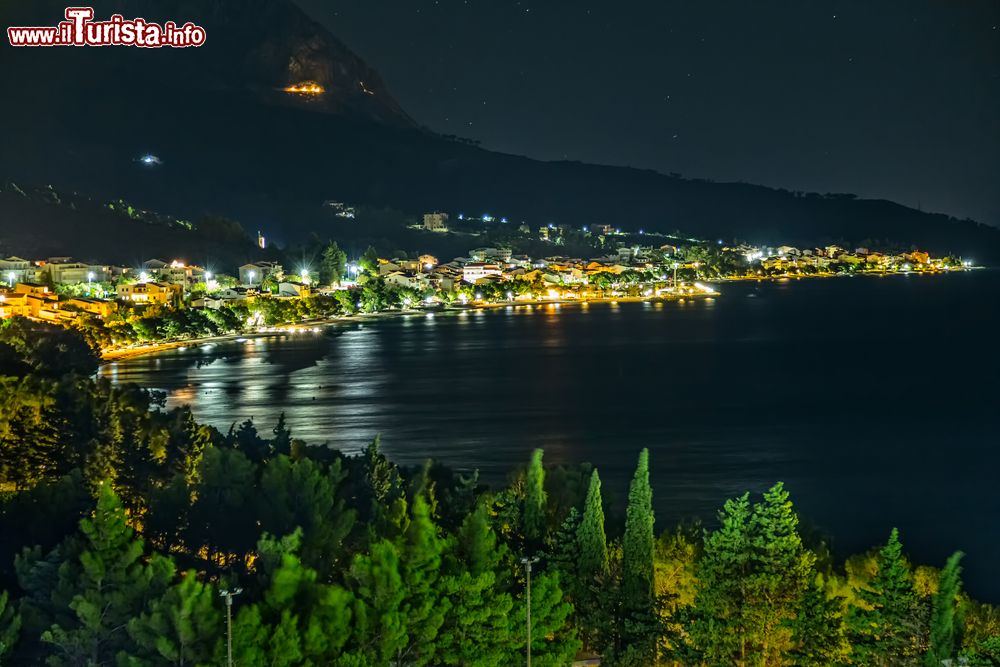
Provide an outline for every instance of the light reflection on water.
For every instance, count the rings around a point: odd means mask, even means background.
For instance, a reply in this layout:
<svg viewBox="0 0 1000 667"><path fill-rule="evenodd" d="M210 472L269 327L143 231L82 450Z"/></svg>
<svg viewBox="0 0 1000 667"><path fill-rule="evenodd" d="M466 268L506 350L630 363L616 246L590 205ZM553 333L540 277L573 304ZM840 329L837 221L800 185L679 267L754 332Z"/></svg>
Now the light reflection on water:
<svg viewBox="0 0 1000 667"><path fill-rule="evenodd" d="M126 360L103 368L109 378L167 391L169 405L190 404L198 419L222 428L251 417L266 434L283 410L296 437L355 453L380 432L385 451L400 463L413 464L431 456L457 468L479 468L487 479L500 480L535 447L545 447L548 462L592 462L600 468L610 503L621 506L638 448L650 447L659 526L693 515L709 521L725 498L784 479L802 513L832 535L843 552L882 542L892 524L900 526L906 544L918 558L939 564L954 548L966 550L969 586L1000 601L1000 584L990 579L989 563L1000 558L1000 533L991 527L1000 513L995 471L1000 469L998 392L992 381L1000 369L994 336L1000 324L997 275L985 273L928 278L836 280L724 285L721 298L680 303L597 303L424 314L338 325L327 335L280 335Z"/></svg>

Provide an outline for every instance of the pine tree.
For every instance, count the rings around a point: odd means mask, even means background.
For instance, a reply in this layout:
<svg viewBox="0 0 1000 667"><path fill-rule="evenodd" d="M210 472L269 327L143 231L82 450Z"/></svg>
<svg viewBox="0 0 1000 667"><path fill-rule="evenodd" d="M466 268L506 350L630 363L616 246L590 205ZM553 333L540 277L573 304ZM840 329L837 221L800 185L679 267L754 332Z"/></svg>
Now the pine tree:
<svg viewBox="0 0 1000 667"><path fill-rule="evenodd" d="M690 625L690 634L694 649L708 665L732 664L744 658L744 639L749 629L744 614L745 601L744 582L750 559L750 544L749 525L750 511L749 494L744 495L726 502L719 516L720 528L706 534L704 540L704 552L697 565L697 587Z"/></svg>
<svg viewBox="0 0 1000 667"><path fill-rule="evenodd" d="M509 553L500 545L490 524L487 510L483 505L468 515L460 528L445 560L445 580L443 584L449 599L449 606L436 641L436 659L433 664L452 665L475 665L485 667L497 667L508 664L513 648L514 631L511 615L513 600L510 594L502 588L499 572L509 558Z"/></svg>
<svg viewBox="0 0 1000 667"><path fill-rule="evenodd" d="M353 598L349 592L338 586L319 582L317 572L303 564L298 555L301 542L301 530L296 530L293 534L279 541L265 536L257 546L263 568L269 570L263 575L270 582L261 605L262 620L272 628L268 646L272 657L272 664L294 664L290 657L299 654L306 664L330 664L339 655L349 636Z"/></svg>
<svg viewBox="0 0 1000 667"><path fill-rule="evenodd" d="M401 607L406 593L400 572L399 552L396 546L388 540L380 540L372 545L369 554L359 554L355 559L350 572L351 589L355 596L353 632L348 650L341 660L348 664L369 665L390 665L408 644L407 619Z"/></svg>
<svg viewBox="0 0 1000 667"><path fill-rule="evenodd" d="M768 664L780 660L780 654L788 648L790 641L787 625L798 614L799 604L813 577L814 556L803 547L798 531L798 519L782 483L778 482L764 494L763 502L755 504L749 523L751 559L749 572L745 582L748 596L745 607L746 618L753 631L748 637L747 651L758 655L759 660Z"/></svg>
<svg viewBox="0 0 1000 667"><path fill-rule="evenodd" d="M564 599L558 572L546 572L532 577L531 600L532 640L532 667L563 667L571 663L581 644L570 622L573 609L572 605ZM514 642L516 649L513 654L523 656L527 631L525 598L521 597L516 601L513 616L516 632Z"/></svg>
<svg viewBox="0 0 1000 667"><path fill-rule="evenodd" d="M5 664L5 656L9 655L20 637L21 625L21 616L12 604L7 591L1 591L0 596L0 665Z"/></svg>
<svg viewBox="0 0 1000 667"><path fill-rule="evenodd" d="M136 647L128 649L128 658L119 657L119 662L128 664L187 665L208 663L213 658L213 650L222 632L222 613L215 605L217 595L213 586L199 582L196 571L189 571L182 576L181 581L170 588L160 597L149 602L149 611L128 622L127 630Z"/></svg>
<svg viewBox="0 0 1000 667"><path fill-rule="evenodd" d="M626 615L623 637L626 644L652 661L656 650L658 620L654 587L654 516L652 506L652 492L649 480L648 449L643 449L640 453L636 470L629 489L622 557L622 585L624 608Z"/></svg>
<svg viewBox="0 0 1000 667"><path fill-rule="evenodd" d="M99 664L111 661L127 640L125 630L128 621L140 614L146 597L161 595L173 573L173 565L165 557L153 556L148 563L143 561L144 545L127 523L125 512L116 494L106 485L102 486L94 514L80 522L84 547L78 558L63 563L59 569L59 586L64 596L71 598L69 606L73 613L69 620L55 624L41 635L42 641L58 648L58 654L50 661L56 665Z"/></svg>
<svg viewBox="0 0 1000 667"><path fill-rule="evenodd" d="M961 571L960 561L963 556L963 552L956 552L949 558L939 576L938 589L933 598L930 631L930 646L925 658L926 667L939 667L947 660L954 658L960 645L961 614L958 605L958 597L961 587L960 575Z"/></svg>
<svg viewBox="0 0 1000 667"><path fill-rule="evenodd" d="M377 435L372 443L364 450L362 456L364 483L357 506L364 512L362 520L369 524L372 537L396 538L405 532L407 521L405 487L397 466L388 460L380 450L380 439Z"/></svg>
<svg viewBox="0 0 1000 667"><path fill-rule="evenodd" d="M271 441L271 449L275 454L286 455L291 455L291 431L287 426L285 412L282 411L275 426L272 431L274 436Z"/></svg>
<svg viewBox="0 0 1000 667"><path fill-rule="evenodd" d="M185 535L185 543L195 550L205 548L215 561L228 563L237 561L253 550L260 533L255 513L246 510L255 506L257 498L257 468L238 450L208 446L204 453L199 471L200 483L194 488L195 498L189 513L189 525Z"/></svg>
<svg viewBox="0 0 1000 667"><path fill-rule="evenodd" d="M440 572L444 545L431 518L428 502L422 494L415 497L412 504L410 521L402 541L400 567L404 591L404 596L400 608L406 620L407 642L400 647L392 664L401 665L426 665L433 658L435 641L450 604L439 584Z"/></svg>
<svg viewBox="0 0 1000 667"><path fill-rule="evenodd" d="M522 518L523 516L523 532L527 548L532 551L537 550L540 546L545 533L546 523L546 494L544 489L545 475L543 464L543 450L535 449L532 453L531 460L525 476L525 485Z"/></svg>
<svg viewBox="0 0 1000 667"><path fill-rule="evenodd" d="M344 554L344 543L354 526L356 513L346 507L339 495L339 490L346 477L339 459L327 467L306 458L295 461L286 456L280 455L265 464L260 483L260 493L257 499L261 530L275 534L297 527L302 529L303 539L297 554L307 566L318 571L324 581L329 581L337 569Z"/></svg>
<svg viewBox="0 0 1000 667"><path fill-rule="evenodd" d="M912 664L918 655L917 640L923 630L923 621L918 599L912 585L912 578L898 538L898 532L894 527L886 545L880 550L877 560L877 571L867 586L858 590L856 594L864 606L851 606L847 618L848 637L853 647L852 664L868 666L882 666Z"/></svg>
<svg viewBox="0 0 1000 667"><path fill-rule="evenodd" d="M808 587L801 601L798 615L791 622L791 638L794 648L788 653L797 667L823 667L846 664L850 649L846 639L843 625L842 598L829 598L824 590L822 578L818 578Z"/></svg>
<svg viewBox="0 0 1000 667"><path fill-rule="evenodd" d="M578 538L582 516L577 508L571 507L566 517L554 533L550 535L546 542L545 557L547 564L559 570L563 576L563 581L575 582L574 590L566 592L575 599L579 588L585 584L580 578L579 571L580 552Z"/></svg>

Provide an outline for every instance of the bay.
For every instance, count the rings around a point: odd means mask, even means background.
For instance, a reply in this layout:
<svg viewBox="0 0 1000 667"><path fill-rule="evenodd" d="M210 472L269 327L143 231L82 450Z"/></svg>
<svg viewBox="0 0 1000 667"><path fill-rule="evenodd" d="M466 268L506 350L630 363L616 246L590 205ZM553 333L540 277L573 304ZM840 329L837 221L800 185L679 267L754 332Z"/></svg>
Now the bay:
<svg viewBox="0 0 1000 667"><path fill-rule="evenodd" d="M870 277L722 284L720 298L684 302L544 305L345 321L322 334L277 335L164 352L104 365L103 376L166 392L168 407L189 404L197 418L223 430L250 417L265 434L284 411L295 437L356 453L379 433L385 453L400 464L417 464L430 457L458 469L478 469L486 480L498 483L536 447L544 447L547 463L591 462L600 469L611 504L622 504L638 450L649 446L659 530L695 517L710 524L724 499L784 481L806 523L831 539L836 554L845 555L880 544L895 525L914 560L939 565L956 548L967 552L965 579L972 594L1000 603L1000 399L1000 275L989 270L946 275Z"/></svg>

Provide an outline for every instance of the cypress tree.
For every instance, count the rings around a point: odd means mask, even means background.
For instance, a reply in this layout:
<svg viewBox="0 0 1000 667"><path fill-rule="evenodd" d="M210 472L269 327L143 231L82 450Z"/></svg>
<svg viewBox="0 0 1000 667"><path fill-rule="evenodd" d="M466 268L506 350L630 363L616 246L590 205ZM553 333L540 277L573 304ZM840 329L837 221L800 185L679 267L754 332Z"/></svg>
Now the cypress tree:
<svg viewBox="0 0 1000 667"><path fill-rule="evenodd" d="M956 552L948 560L939 577L938 589L933 598L929 650L925 657L926 667L939 667L944 660L954 658L959 644L958 637L961 626L959 609L957 607L957 599L961 586L960 576L961 572L960 560L963 556L963 552Z"/></svg>
<svg viewBox="0 0 1000 667"><path fill-rule="evenodd" d="M917 641L921 628L919 602L913 586L909 567L902 553L902 547L898 537L898 532L894 527L886 545L880 550L877 560L877 570L867 587L859 589L856 594L865 606L852 606L849 610L847 620L850 641L853 647L852 663L860 665L895 665L913 661L918 654Z"/></svg>
<svg viewBox="0 0 1000 667"><path fill-rule="evenodd" d="M654 517L652 507L652 493L649 480L648 449L643 449L640 453L635 473L629 489L622 557L622 605L624 613L621 635L623 646L628 648L630 659L650 663L655 660L659 635L660 620L658 616L654 585Z"/></svg>
<svg viewBox="0 0 1000 667"><path fill-rule="evenodd" d="M601 484L598 472L596 468L592 473L584 508L583 518L577 531L577 540L579 547L578 571L581 578L587 583L598 576L607 576L609 569L608 549L605 528L605 520L601 492Z"/></svg>
<svg viewBox="0 0 1000 667"><path fill-rule="evenodd" d="M584 507L584 513L572 541L577 550L576 559L571 565L566 574L575 573L575 578L566 580L575 582L575 589L572 593L582 637L586 646L595 646L600 635L599 628L606 626L609 602L607 586L609 582L610 566L599 474L595 469L591 475L590 483Z"/></svg>
<svg viewBox="0 0 1000 667"><path fill-rule="evenodd" d="M539 547L544 536L546 523L545 513L546 495L544 488L545 472L543 465L543 450L535 449L532 453L531 460L526 474L523 507L523 529L526 545L529 549L535 550Z"/></svg>
<svg viewBox="0 0 1000 667"><path fill-rule="evenodd" d="M635 610L646 610L651 609L654 595L654 517L652 507L652 493L649 480L648 457L648 449L643 449L640 453L637 466L630 487L626 512L626 522L623 540L623 587L629 607Z"/></svg>

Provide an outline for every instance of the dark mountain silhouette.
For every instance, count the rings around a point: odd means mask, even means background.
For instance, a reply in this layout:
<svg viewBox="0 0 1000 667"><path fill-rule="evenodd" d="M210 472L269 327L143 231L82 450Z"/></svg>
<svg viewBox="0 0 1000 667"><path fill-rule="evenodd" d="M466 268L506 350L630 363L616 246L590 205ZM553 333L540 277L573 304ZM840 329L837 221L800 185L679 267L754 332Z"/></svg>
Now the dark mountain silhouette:
<svg viewBox="0 0 1000 667"><path fill-rule="evenodd" d="M62 192L49 187L27 188L12 182L0 186L0 253L4 256L15 254L34 259L63 255L70 251L78 260L134 266L153 257L166 260L181 259L207 266L220 266L229 270L245 262L275 256L260 249L238 223L223 218L206 217L191 221L139 209L123 201L100 202L75 193Z"/></svg>
<svg viewBox="0 0 1000 667"><path fill-rule="evenodd" d="M0 180L54 186L108 200L123 198L140 206L193 219L208 213L234 218L279 240L290 241L315 231L321 235L337 234L333 220L321 207L328 199L417 212L431 209L502 214L514 221L584 224L605 222L635 229L682 231L698 236L768 243L817 244L827 242L913 244L937 253L954 253L984 261L1000 261L1000 230L879 200L858 200L850 195L803 194L745 184L690 180L646 170L536 160L492 152L418 128L393 99L374 70L288 0L118 0L94 3L97 19L114 13L156 21L195 21L208 29L206 46L192 49L54 48L0 48L0 88L6 93L0 116L4 139L0 155ZM0 5L3 25L55 25L64 6L48 1ZM300 81L314 81L326 91L317 97L288 94L282 89ZM149 151L163 163L148 167L136 160Z"/></svg>

